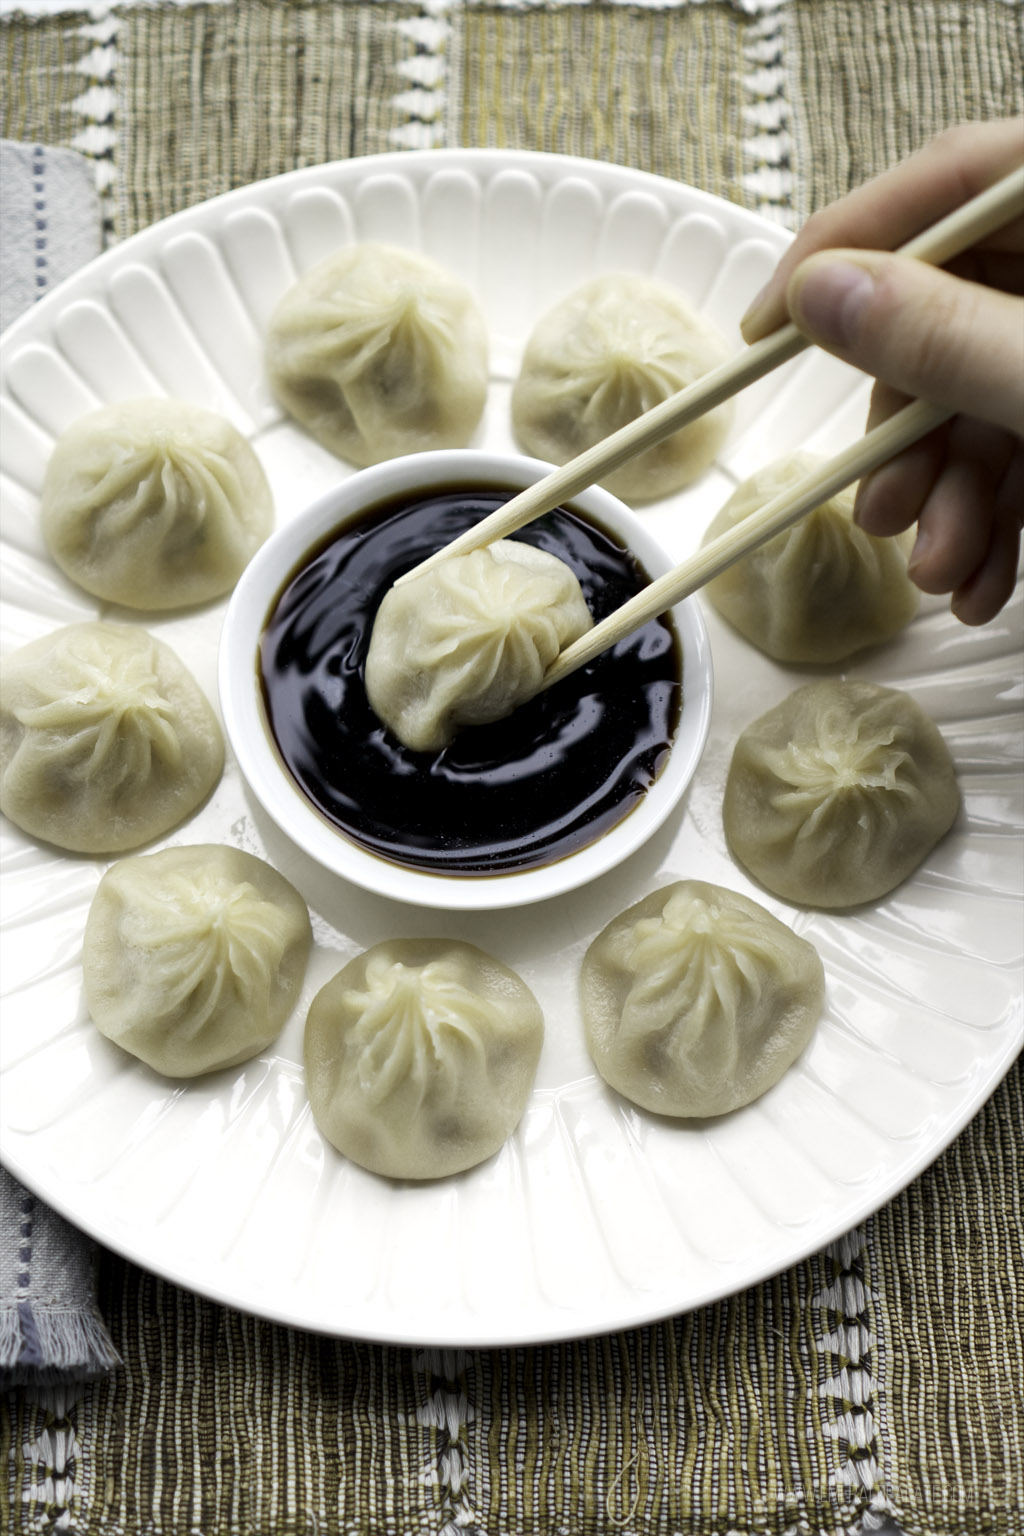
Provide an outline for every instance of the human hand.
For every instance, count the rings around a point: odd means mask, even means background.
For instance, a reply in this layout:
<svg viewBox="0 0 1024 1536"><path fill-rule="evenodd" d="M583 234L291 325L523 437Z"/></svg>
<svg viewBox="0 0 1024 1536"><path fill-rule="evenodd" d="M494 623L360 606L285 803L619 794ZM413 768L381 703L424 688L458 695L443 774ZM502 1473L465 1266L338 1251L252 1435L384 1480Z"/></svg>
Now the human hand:
<svg viewBox="0 0 1024 1536"><path fill-rule="evenodd" d="M965 624L983 624L1000 610L1014 589L1024 509L1024 222L1017 220L941 270L889 252L1024 162L1024 117L1008 121L966 125L947 131L909 159L810 218L741 322L744 338L751 343L790 319L815 343L876 377L867 426L872 427L914 397L924 397L959 414L860 482L855 505L855 518L866 531L883 537L919 525L909 567L911 578L927 593L953 592L952 610Z"/></svg>

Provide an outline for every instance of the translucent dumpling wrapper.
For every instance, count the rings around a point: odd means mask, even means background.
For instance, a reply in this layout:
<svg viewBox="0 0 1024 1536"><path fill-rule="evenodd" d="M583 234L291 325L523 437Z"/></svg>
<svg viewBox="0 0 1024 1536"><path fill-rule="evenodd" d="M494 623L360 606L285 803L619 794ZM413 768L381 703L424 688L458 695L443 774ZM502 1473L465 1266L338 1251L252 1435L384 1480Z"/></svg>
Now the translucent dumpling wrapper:
<svg viewBox="0 0 1024 1536"><path fill-rule="evenodd" d="M581 1004L588 1047L598 1070L611 1087L644 1109L680 1118L715 1116L747 1104L773 1086L807 1046L824 1004L824 972L816 949L757 903L726 888L696 880L683 880L659 889L613 919L589 946L580 973Z"/></svg>
<svg viewBox="0 0 1024 1536"><path fill-rule="evenodd" d="M235 848L196 844L123 859L104 874L91 905L84 935L83 966L86 996L92 1018L102 1034L166 1076L188 1078L246 1061L273 1043L299 997L313 938L306 904L291 884L265 861Z"/></svg>
<svg viewBox="0 0 1024 1536"><path fill-rule="evenodd" d="M512 420L517 441L526 451L555 464L564 464L729 359L729 348L720 333L668 285L628 273L609 273L586 282L541 317L530 335L512 397ZM647 500L670 494L698 478L709 466L725 440L732 420L732 403L725 403L626 463L600 483L628 501Z"/></svg>
<svg viewBox="0 0 1024 1536"><path fill-rule="evenodd" d="M723 803L724 828L731 852L764 887L788 901L823 908L842 908L878 899L897 887L915 870L954 823L961 803L955 768L942 734L916 701L905 692L865 682L818 681L800 688L741 732L733 751Z"/></svg>
<svg viewBox="0 0 1024 1536"><path fill-rule="evenodd" d="M312 268L285 294L270 320L265 357L272 386L287 411L332 453L360 467L417 451L466 446L483 413L488 382L487 336L482 314L470 288L437 263L405 250L369 243L342 248Z"/></svg>
<svg viewBox="0 0 1024 1536"><path fill-rule="evenodd" d="M742 558L710 582L705 589L716 609L743 635L766 654L784 662L830 663L892 638L909 623L919 608L919 591L907 575L907 561L914 533L881 539L865 533L853 523L854 490L850 488L824 502L791 527ZM758 512L776 496L794 486L821 461L809 454L794 454L761 469L734 492L709 525L702 543L706 544Z"/></svg>
<svg viewBox="0 0 1024 1536"><path fill-rule="evenodd" d="M543 1037L543 1016L533 993L516 973L472 945L453 940L385 940L353 959L314 997L305 1026L305 1062L307 1090L316 1122L327 1139L349 1159L377 1174L404 1179L431 1179L463 1171L496 1153L518 1124L531 1091Z"/></svg>
<svg viewBox="0 0 1024 1536"><path fill-rule="evenodd" d="M49 550L62 570L84 590L107 601L142 610L163 610L203 603L229 591L273 526L273 501L264 471L249 442L223 417L181 400L154 398L113 403L83 417L60 436L47 466L41 498L42 527Z"/></svg>
<svg viewBox="0 0 1024 1536"><path fill-rule="evenodd" d="M9 654L0 668L0 809L25 832L65 849L85 853L124 852L170 830L199 806L219 780L224 764L223 736L213 709L189 671L168 646L139 628L107 623L85 623L64 627Z"/></svg>
<svg viewBox="0 0 1024 1536"><path fill-rule="evenodd" d="M367 695L374 710L404 744L414 750L439 751L453 739L460 727L499 720L537 693L547 669L563 648L591 628L593 620L574 571L558 557L519 541L501 540L482 549L448 559L413 580L388 590L375 618L365 669Z"/></svg>

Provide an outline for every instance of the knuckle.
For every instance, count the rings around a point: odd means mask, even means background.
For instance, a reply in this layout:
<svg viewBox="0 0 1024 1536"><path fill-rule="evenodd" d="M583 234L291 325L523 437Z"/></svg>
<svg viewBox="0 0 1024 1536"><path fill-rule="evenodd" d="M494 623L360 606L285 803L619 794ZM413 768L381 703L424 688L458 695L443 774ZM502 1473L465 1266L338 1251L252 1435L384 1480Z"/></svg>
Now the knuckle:
<svg viewBox="0 0 1024 1536"><path fill-rule="evenodd" d="M916 302L909 302L901 287L882 283L879 303L874 306L869 323L877 344L890 363L887 374L893 382L917 393L927 384L955 385L962 370L965 339L970 329L969 305L962 294L943 285L929 285L929 291Z"/></svg>
<svg viewBox="0 0 1024 1536"><path fill-rule="evenodd" d="M918 317L913 336L916 370L921 375L927 377L944 376L948 374L955 360L953 340L956 330L956 315L954 305L944 296L937 296Z"/></svg>
<svg viewBox="0 0 1024 1536"><path fill-rule="evenodd" d="M833 207L819 209L812 213L802 227L799 237L806 253L827 248L832 240L836 218Z"/></svg>
<svg viewBox="0 0 1024 1536"><path fill-rule="evenodd" d="M943 128L932 138L931 143L936 155L940 159L949 154L955 153L972 135L973 131L971 125L964 123L957 123Z"/></svg>

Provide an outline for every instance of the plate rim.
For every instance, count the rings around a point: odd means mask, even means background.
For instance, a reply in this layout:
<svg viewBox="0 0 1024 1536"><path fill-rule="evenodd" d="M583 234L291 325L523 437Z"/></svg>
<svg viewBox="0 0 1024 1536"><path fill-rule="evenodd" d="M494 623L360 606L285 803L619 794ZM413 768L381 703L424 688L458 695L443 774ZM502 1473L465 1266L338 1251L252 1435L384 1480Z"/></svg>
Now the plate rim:
<svg viewBox="0 0 1024 1536"><path fill-rule="evenodd" d="M1024 1039L1009 1040L995 1078L980 1082L961 1124L954 1125L940 1141L921 1150L881 1201L872 1193L855 1207L855 1220L844 1218L823 1232L816 1229L813 1240L797 1246L782 1267L772 1261L746 1271L738 1284L725 1273L721 1284L712 1284L681 1306L663 1305L573 1327L569 1313L561 1320L569 1326L532 1327L526 1332L511 1330L503 1337L490 1326L478 1334L467 1326L451 1332L436 1331L428 1335L391 1328L386 1334L369 1327L328 1328L275 1304L249 1305L216 1284L200 1281L165 1261L155 1265L128 1241L114 1240L93 1221L83 1221L59 1192L54 1198L4 1148L3 1165L30 1191L68 1221L105 1248L163 1280L228 1309L278 1325L322 1336L399 1348L510 1349L573 1342L656 1325L741 1294L795 1268L850 1233L886 1207L938 1161L993 1096L1024 1051Z"/></svg>

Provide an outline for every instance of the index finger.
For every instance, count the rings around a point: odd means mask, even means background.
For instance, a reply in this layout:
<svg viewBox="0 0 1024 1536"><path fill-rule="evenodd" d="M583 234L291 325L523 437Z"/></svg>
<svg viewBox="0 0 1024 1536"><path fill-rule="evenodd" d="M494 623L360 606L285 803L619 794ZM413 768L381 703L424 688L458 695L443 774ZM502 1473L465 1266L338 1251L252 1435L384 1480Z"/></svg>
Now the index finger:
<svg viewBox="0 0 1024 1536"><path fill-rule="evenodd" d="M785 296L790 275L803 260L817 250L852 248L892 251L1006 175L1024 160L1024 116L995 122L964 124L945 131L917 152L809 218L741 322L743 338L750 343L778 328L788 317ZM1004 231L983 244L994 248L1019 246L1019 234Z"/></svg>

